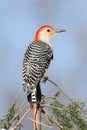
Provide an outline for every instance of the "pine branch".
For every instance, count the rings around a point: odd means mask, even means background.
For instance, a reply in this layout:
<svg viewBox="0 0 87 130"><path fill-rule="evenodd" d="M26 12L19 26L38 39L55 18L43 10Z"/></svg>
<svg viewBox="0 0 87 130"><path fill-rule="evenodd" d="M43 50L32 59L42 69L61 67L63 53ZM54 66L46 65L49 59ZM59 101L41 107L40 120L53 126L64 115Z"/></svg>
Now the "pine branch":
<svg viewBox="0 0 87 130"><path fill-rule="evenodd" d="M55 83L49 79L48 80L48 76L44 81L44 83L48 81L54 85L57 88L58 92L56 92L54 96L48 95L44 95L44 102L41 102L40 106L39 107L41 108L39 112L37 108L38 107L32 109L27 108L29 105L25 100L19 105L18 103L18 99L21 92L20 90L16 98L11 107L8 111L8 112L0 121L0 126L1 130L3 128L7 130L12 128L12 130L19 130L22 128L22 124L21 124L23 120L28 114L29 112L30 114L33 109L34 111L34 117L33 119L29 117L28 119L32 120L34 124L34 130L36 130L36 128L40 128L37 130L41 130L41 125L42 126L50 128L52 128L54 127L60 130L87 130L87 111L86 109L87 101L82 101L78 99L71 98L65 94L61 88ZM41 122L41 115L43 112L44 116L47 120L45 124ZM20 115L22 111L23 115L21 117ZM26 107L27 109L26 111ZM39 125L40 127L38 127ZM48 125L49 124L51 125Z"/></svg>

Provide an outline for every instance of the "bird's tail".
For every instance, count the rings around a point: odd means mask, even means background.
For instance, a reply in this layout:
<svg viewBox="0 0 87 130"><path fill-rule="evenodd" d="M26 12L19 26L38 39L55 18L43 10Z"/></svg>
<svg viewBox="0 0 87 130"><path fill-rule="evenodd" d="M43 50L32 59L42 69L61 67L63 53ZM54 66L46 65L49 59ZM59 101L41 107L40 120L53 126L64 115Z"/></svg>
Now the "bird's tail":
<svg viewBox="0 0 87 130"><path fill-rule="evenodd" d="M30 103L30 107L31 107L34 105L32 104L36 102L37 106L40 104L41 100L41 96L42 96L40 87L40 83L38 83L36 89L36 91L34 92L32 92L28 95L27 96L28 102ZM35 89L35 88L34 87L34 89Z"/></svg>

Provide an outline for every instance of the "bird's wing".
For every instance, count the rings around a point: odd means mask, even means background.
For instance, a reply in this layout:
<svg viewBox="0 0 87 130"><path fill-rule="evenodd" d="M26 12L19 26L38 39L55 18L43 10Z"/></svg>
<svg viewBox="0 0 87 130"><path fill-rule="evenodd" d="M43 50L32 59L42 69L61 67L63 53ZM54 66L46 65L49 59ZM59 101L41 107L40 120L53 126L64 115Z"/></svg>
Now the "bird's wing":
<svg viewBox="0 0 87 130"><path fill-rule="evenodd" d="M39 81L40 81L44 74L47 69L48 68L53 55L52 50L49 45L46 44L48 43L40 42L32 42L29 46L25 54L23 62L23 83L24 89L27 94L29 93L31 89L36 87Z"/></svg>

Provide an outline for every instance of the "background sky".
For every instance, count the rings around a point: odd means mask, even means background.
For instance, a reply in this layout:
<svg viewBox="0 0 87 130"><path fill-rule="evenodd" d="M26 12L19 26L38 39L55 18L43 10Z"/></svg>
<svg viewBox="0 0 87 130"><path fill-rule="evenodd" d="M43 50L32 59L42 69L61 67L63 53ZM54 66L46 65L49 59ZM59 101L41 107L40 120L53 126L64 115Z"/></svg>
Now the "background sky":
<svg viewBox="0 0 87 130"><path fill-rule="evenodd" d="M66 32L62 33L58 36L57 36L52 40L54 51L54 60L52 61L48 71L47 71L46 75L56 83L65 91L68 96L75 98L79 98L85 100L87 99L87 0L0 0L0 117L2 117L7 111L9 107L12 103L17 94L17 93L20 88L22 84L22 63L24 54L30 42L32 42L35 35L36 30L41 26L44 25L51 25L58 29L63 29L67 30ZM51 86L48 83L46 86L42 88L43 93L51 93L56 92L56 87L55 89ZM21 98L25 97L24 93Z"/></svg>

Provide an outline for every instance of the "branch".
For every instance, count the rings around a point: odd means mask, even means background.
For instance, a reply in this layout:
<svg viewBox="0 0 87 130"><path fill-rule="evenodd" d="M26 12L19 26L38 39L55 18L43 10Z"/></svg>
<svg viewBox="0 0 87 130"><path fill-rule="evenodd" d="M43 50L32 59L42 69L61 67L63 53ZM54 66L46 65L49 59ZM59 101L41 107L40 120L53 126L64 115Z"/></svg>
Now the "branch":
<svg viewBox="0 0 87 130"><path fill-rule="evenodd" d="M34 120L30 117L27 118L34 122L44 126L48 128L54 128L51 126L49 126L40 122Z"/></svg>
<svg viewBox="0 0 87 130"><path fill-rule="evenodd" d="M33 124L34 130L41 130L41 123L40 125L41 121L41 115L42 107L40 106L37 107L37 104L35 102L33 105L34 115L34 117L33 118L35 122Z"/></svg>
<svg viewBox="0 0 87 130"><path fill-rule="evenodd" d="M32 111L32 109L28 109L20 119L17 123L13 128L13 130L17 130L16 129L18 126L27 115L28 113Z"/></svg>
<svg viewBox="0 0 87 130"><path fill-rule="evenodd" d="M58 90L69 100L73 103L72 99L68 97L58 85L49 79L47 79L48 81L55 85Z"/></svg>
<svg viewBox="0 0 87 130"><path fill-rule="evenodd" d="M27 103L26 105L25 105L20 109L18 111L10 121L9 123L12 124L12 123L19 115L28 105Z"/></svg>

